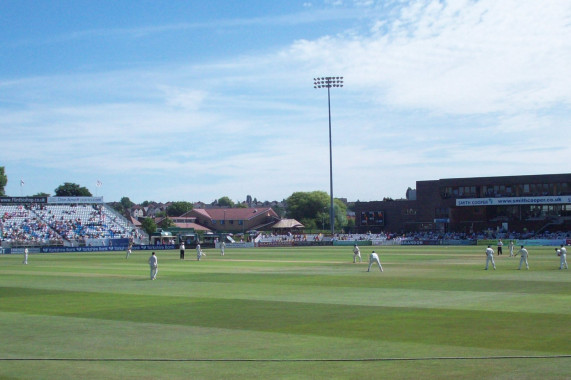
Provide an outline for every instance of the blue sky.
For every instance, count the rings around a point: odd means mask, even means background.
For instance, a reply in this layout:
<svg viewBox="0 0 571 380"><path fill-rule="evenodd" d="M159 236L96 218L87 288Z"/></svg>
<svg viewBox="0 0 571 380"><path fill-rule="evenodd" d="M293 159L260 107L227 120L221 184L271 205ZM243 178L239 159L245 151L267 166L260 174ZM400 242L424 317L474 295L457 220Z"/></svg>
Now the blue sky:
<svg viewBox="0 0 571 380"><path fill-rule="evenodd" d="M571 3L565 0L535 1L376 1L372 0L290 1L52 1L2 0L0 6L0 162L8 174L7 195L15 196L52 192L64 182L76 183L111 202L126 196L133 201L212 201L223 196L242 202L249 195L260 200L283 200L296 191L329 191L329 163L327 91L312 88L314 76L344 76L345 86L331 91L334 196L354 201L380 200L384 197L402 198L417 180L462 177L562 173L570 173L571 81Z"/></svg>

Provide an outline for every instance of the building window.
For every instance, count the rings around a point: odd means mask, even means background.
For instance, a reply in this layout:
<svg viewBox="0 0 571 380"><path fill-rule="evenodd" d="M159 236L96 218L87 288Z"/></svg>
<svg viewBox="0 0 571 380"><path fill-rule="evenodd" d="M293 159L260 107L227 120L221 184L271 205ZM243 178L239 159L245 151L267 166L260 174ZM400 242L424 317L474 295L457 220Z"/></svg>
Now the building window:
<svg viewBox="0 0 571 380"><path fill-rule="evenodd" d="M238 224L241 225L243 225L243 220L238 220Z"/></svg>

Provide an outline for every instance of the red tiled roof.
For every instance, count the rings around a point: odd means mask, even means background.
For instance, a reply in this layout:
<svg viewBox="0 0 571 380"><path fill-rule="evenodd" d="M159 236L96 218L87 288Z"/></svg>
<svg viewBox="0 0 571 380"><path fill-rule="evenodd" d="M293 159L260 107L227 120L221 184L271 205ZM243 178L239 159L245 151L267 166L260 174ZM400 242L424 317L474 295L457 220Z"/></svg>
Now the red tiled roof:
<svg viewBox="0 0 571 380"><path fill-rule="evenodd" d="M265 214L278 218L278 216L275 212L271 207L265 207L263 208L224 208L202 209L194 209L193 211L213 220L248 220L257 216Z"/></svg>
<svg viewBox="0 0 571 380"><path fill-rule="evenodd" d="M174 222L175 226L179 228L192 228L196 231L212 231L208 228L195 223L180 223Z"/></svg>

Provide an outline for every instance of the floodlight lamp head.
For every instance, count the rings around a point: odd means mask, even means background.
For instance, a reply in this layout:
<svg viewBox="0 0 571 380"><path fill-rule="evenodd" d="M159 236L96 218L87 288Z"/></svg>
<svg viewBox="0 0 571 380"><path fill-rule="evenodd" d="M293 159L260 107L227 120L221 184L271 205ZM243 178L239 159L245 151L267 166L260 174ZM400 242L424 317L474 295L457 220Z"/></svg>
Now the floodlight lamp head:
<svg viewBox="0 0 571 380"><path fill-rule="evenodd" d="M339 77L330 76L326 77L318 77L314 78L314 88L320 88L343 87L343 77Z"/></svg>

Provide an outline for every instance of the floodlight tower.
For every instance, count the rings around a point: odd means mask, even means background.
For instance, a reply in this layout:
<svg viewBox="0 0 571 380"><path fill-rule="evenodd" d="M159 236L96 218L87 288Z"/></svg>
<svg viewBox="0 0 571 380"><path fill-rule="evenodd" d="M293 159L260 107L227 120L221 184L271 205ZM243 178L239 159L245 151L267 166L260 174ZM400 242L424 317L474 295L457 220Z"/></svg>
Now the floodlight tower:
<svg viewBox="0 0 571 380"><path fill-rule="evenodd" d="M343 87L343 77L319 77L314 79L314 88L327 88L328 98L329 131L329 150L330 172L330 217L331 233L333 238L335 229L334 228L334 211L333 190L332 167L332 149L331 126L331 117L330 94L330 87Z"/></svg>

